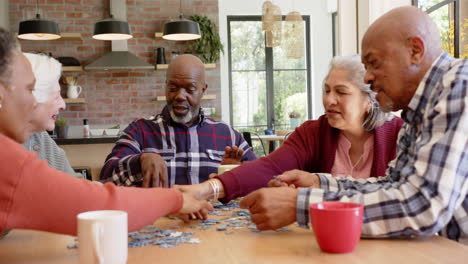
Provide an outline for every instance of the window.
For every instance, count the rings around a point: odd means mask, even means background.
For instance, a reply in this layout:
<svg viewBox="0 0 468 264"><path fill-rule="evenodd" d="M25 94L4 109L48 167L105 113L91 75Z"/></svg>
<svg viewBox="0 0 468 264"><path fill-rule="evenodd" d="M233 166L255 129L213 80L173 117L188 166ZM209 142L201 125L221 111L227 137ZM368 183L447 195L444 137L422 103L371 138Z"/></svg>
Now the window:
<svg viewBox="0 0 468 264"><path fill-rule="evenodd" d="M300 112L301 122L310 119L311 111L310 80L309 31L309 16L304 16L304 59L290 59L286 57L286 50L283 46L271 48L265 47L265 39L260 16L228 16L228 50L229 60L231 125L239 131L248 131L260 134L266 129L281 130L290 128L289 112Z"/></svg>
<svg viewBox="0 0 468 264"><path fill-rule="evenodd" d="M413 5L426 11L438 26L441 33L441 37L443 45L443 50L455 57L468 58L468 40L466 35L468 31L468 12L461 12L461 8L468 9L468 4L463 1L457 0L413 0Z"/></svg>

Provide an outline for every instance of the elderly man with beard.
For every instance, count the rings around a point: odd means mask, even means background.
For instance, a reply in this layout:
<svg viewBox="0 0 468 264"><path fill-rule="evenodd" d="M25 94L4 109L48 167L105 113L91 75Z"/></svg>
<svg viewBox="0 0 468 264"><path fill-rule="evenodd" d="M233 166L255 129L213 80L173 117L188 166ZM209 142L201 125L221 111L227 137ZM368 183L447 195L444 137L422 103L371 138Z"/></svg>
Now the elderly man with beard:
<svg viewBox="0 0 468 264"><path fill-rule="evenodd" d="M216 173L218 165L256 159L255 155L247 143L240 134L222 121L216 121L204 115L200 105L201 99L208 87L205 81L205 71L203 63L196 57L192 55L182 55L177 57L170 63L166 76L166 96L167 104L159 115L152 120L140 119L131 123L126 129L107 158L100 175L101 181L113 181L116 185L151 187L166 187L178 184L196 184L207 180L210 173Z"/></svg>

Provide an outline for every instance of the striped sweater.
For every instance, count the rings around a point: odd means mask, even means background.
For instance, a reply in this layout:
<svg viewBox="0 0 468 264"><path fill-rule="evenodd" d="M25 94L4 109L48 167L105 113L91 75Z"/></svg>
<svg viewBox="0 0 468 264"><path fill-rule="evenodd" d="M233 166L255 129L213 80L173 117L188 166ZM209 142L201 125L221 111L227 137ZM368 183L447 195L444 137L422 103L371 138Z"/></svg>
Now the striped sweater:
<svg viewBox="0 0 468 264"><path fill-rule="evenodd" d="M49 166L78 178L83 178L83 175L74 171L71 166L67 158L64 150L58 146L55 142L49 135L46 131L44 131L32 135L23 145L27 150L35 152L40 160L45 160L48 162Z"/></svg>

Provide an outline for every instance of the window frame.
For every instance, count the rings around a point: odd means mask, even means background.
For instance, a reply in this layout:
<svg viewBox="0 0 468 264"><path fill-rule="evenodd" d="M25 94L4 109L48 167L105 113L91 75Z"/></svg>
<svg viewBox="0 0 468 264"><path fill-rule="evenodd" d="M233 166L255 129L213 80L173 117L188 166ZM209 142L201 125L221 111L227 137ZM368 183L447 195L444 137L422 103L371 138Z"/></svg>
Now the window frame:
<svg viewBox="0 0 468 264"><path fill-rule="evenodd" d="M266 93L267 105L267 129L274 129L275 124L274 115L274 79L273 58L273 47L265 47L265 69L266 87L267 95ZM228 14L227 19L228 65L229 85L229 93L230 125L234 128L233 109L232 110L233 102L232 66L231 41L231 22L244 22L254 21L261 22L261 16L257 15L237 15L229 16ZM311 64L311 59L310 54L311 50L310 41L310 16L304 14L302 17L305 23L305 51L306 67L305 71L307 78L306 84L307 86L307 119L310 120L312 116L312 95ZM285 21L285 16L282 16L282 20ZM249 126L247 128L254 127L257 125ZM287 69L290 70L300 70L298 69Z"/></svg>
<svg viewBox="0 0 468 264"><path fill-rule="evenodd" d="M460 56L460 4L460 0L445 0L435 5L424 11L429 14L435 11L444 6L449 4L454 3L453 7L454 23L454 57L459 58ZM419 5L419 1L417 0L412 0L412 5L420 9Z"/></svg>

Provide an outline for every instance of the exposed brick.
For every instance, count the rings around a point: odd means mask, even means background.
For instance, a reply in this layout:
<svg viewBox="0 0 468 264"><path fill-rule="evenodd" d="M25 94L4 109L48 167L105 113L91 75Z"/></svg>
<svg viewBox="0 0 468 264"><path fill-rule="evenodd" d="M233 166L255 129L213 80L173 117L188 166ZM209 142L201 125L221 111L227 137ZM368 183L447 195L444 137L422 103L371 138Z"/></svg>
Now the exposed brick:
<svg viewBox="0 0 468 264"><path fill-rule="evenodd" d="M158 95L165 95L165 79L166 71L136 71L102 72L87 71L76 73L65 73L79 76L78 82L84 89L83 95L86 100L86 104L80 105L76 104L70 105L62 113L71 125L82 125L82 118L88 118L91 125L105 124L114 125L118 123L127 123L139 117L147 117L158 113L166 103L152 101ZM62 32L72 32L81 33L82 40L32 41L20 41L24 51L43 51L52 52L54 56L71 56L76 58L84 65L88 64L111 50L110 42L92 39L94 24L98 21L108 17L109 9L109 1L97 0L39 0L39 4L46 18L57 22ZM161 31L165 22L178 17L179 13L179 1L159 0L127 0L127 16L132 28L134 38L128 41L129 50L147 62L154 63L154 49L158 47L164 47L166 51L166 57L169 62L171 51L186 51L191 42L173 42L154 37L154 31ZM201 0L191 1L183 0L182 5L185 18L195 13L206 15L218 24L218 0ZM17 26L29 10L34 13L36 1L30 0L9 0L11 31L17 31ZM206 76L210 94L220 94L219 68L207 71ZM209 102L212 107L220 108L218 99ZM66 95L66 87L62 87L62 93Z"/></svg>

